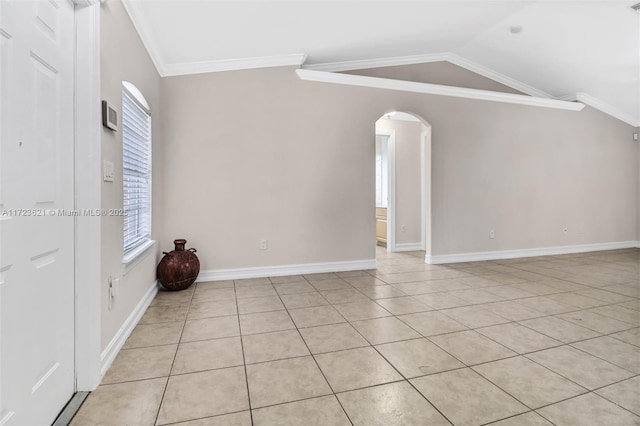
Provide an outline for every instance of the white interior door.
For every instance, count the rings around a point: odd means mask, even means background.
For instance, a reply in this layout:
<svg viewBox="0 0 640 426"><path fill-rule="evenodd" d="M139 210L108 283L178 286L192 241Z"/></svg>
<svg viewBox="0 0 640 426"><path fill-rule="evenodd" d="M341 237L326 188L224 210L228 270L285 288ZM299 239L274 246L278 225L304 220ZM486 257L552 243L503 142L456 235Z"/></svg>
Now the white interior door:
<svg viewBox="0 0 640 426"><path fill-rule="evenodd" d="M51 215L52 211L74 209L74 152L73 90L74 84L74 8L68 0L0 0L0 220L0 424L20 424L39 425L50 424L74 392L74 219L70 216Z"/></svg>

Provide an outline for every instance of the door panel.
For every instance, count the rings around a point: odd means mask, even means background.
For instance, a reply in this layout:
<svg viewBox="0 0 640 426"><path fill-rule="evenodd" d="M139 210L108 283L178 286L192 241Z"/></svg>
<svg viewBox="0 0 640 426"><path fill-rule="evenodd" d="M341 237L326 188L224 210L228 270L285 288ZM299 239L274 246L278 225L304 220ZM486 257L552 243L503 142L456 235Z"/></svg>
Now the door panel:
<svg viewBox="0 0 640 426"><path fill-rule="evenodd" d="M72 4L66 0L18 1L0 0L0 164L0 238L0 424L50 424L74 392L74 221L72 216L59 214L55 211L71 211L74 207L73 155L74 137L73 109L74 63L74 13Z"/></svg>

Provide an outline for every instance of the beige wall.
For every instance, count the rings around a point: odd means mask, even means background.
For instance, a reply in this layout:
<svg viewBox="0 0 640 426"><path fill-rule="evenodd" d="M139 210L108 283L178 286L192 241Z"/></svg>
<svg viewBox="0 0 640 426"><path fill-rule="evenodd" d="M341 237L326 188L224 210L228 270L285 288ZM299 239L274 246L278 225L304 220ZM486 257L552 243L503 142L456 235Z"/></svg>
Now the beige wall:
<svg viewBox="0 0 640 426"><path fill-rule="evenodd" d="M160 78L126 12L119 1L111 0L101 5L101 89L102 99L106 99L116 107L120 115L122 102L122 80L129 81L136 85L144 95L151 108L153 128L153 205L154 211L153 232L156 239L159 227L159 215L162 211L163 199L162 185L163 177L161 168L157 167L163 156L159 117L160 105ZM107 346L144 295L154 283L155 279L156 252L153 250L124 275L122 262L123 254L122 217L102 217L102 332L101 339L103 349ZM103 127L102 138L102 158L115 164L115 182L102 182L102 208L121 209L123 204L122 177L122 131L112 132ZM113 308L109 310L109 295L108 282L109 276L121 278L119 297L113 299Z"/></svg>
<svg viewBox="0 0 640 426"><path fill-rule="evenodd" d="M392 130L395 134L396 194L396 215L395 226L396 244L420 243L422 222L421 217L422 212L421 199L421 133L426 130L423 124L416 122L382 119L376 122L376 131L383 130ZM405 231L401 230L404 225Z"/></svg>
<svg viewBox="0 0 640 426"><path fill-rule="evenodd" d="M385 78L391 78L424 83L437 84L469 88L503 92L520 94L521 92L490 79L445 61L428 63L374 68L350 71L343 72L349 74Z"/></svg>
<svg viewBox="0 0 640 426"><path fill-rule="evenodd" d="M164 239L183 237L199 250L203 270L374 258L374 143L374 122L386 112L396 110L413 112L432 125L432 250L434 255L635 240L636 232L637 179L638 167L637 144L631 140L632 127L588 107L576 112L312 82L300 81L292 68L284 67L163 78L163 120L161 129L166 145L163 216ZM269 250L259 251L258 240L269 239ZM496 229L496 239L487 237L490 228ZM468 85L465 81L450 84Z"/></svg>

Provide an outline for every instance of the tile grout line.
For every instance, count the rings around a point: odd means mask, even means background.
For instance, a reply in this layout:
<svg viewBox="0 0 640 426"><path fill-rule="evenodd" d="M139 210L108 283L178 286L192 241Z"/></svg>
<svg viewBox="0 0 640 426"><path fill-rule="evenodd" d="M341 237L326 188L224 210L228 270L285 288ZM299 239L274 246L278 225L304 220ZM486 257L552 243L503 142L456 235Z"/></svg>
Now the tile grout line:
<svg viewBox="0 0 640 426"><path fill-rule="evenodd" d="M244 341L242 332L242 328L240 320L240 312L238 302L236 282L237 281L233 280L234 296L235 294L236 316L238 325L238 329L239 337L241 347L243 362L243 368L245 376L245 381L249 411L251 425L254 425L253 412L249 387L249 382L244 347Z"/></svg>
<svg viewBox="0 0 640 426"><path fill-rule="evenodd" d="M588 308L580 308L573 311L566 312L557 314L546 314L540 317L536 317L534 318L552 317L556 317L561 314L574 312L589 311L598 307L617 306L638 299L638 298L615 292L604 289L602 288L604 287L606 288L607 286L594 286L577 282L575 284L586 287L582 289L562 291L552 294L579 294L578 291L585 291L591 289L606 291L615 294L619 294L626 297L630 297L631 300L620 302L605 303L601 305ZM626 370L626 368L618 366L617 364L614 364L607 360L595 355L589 353L573 346L572 345L580 342L595 339L601 337L608 336L619 333L625 331L632 330L638 328L637 325L633 325L629 324L629 328L622 330L615 331L607 334L601 333L595 330L592 330L599 335L597 336L588 338L568 343L561 342L562 344L556 347L568 346L575 349L585 353L586 354L594 357ZM187 308L187 312L185 315L185 320L183 321L183 325L178 343L178 347L176 350L168 379L172 376L171 371L177 355L177 351L181 343L182 335L184 332L185 325L187 321L188 313L195 297L193 292ZM590 393L595 393L596 390L627 380L632 378L637 377L637 374L634 376L620 380L620 381L605 385L601 387L574 397L568 398L566 400L570 399ZM378 305L377 300L381 299L374 299L366 294L362 293L362 292L358 287L354 287L351 283L349 283L342 277L337 277L346 282L354 289L359 293L364 294L365 297L374 303ZM537 333L539 333L542 335L546 335L543 333L541 333L537 330L534 330L527 326L519 323L518 321L513 320L509 320L506 324L516 324L532 330ZM534 295L530 297L511 299L507 299L503 301L512 301L517 303L518 300L523 299L537 297L543 297L546 295ZM235 284L234 282L234 294L236 294L235 302L236 302L238 324L240 319L239 315L240 315L238 307L238 301ZM536 351L534 351L523 354L516 353L515 357L516 356L520 356L530 359L527 357L525 355L546 350L550 349L552 348L546 348ZM245 369L245 377L247 381L247 388L248 386L248 380L246 368L246 360L244 360L244 348L243 350L243 361ZM365 270L364 272L388 285L390 285L379 277L374 275L366 271ZM399 341L404 341L416 339L425 338L430 341L429 336L425 336L419 333L423 337L419 337L408 339L404 339ZM496 282L499 284L491 287L510 286L518 284L500 283ZM297 325L293 322L294 326L298 332L298 334L302 339L306 346L306 342L302 336L299 329ZM534 272L519 268L513 268L515 269L519 269L522 271L545 276L540 272ZM551 276L551 278L556 279L560 281L573 282L565 278L570 278L572 277L558 278ZM320 296L324 298L320 291L307 280L307 281L316 291ZM164 398L165 394L168 384L168 380L167 380L161 401L160 407ZM577 324L573 324L571 321L567 321L562 318L557 318L568 323L574 325L578 327L582 327L583 326ZM603 302L609 302L603 300L584 295L580 295L582 296ZM293 319L289 310L285 305L285 309L290 319L293 321ZM635 347L638 346L624 341L613 336L611 337ZM483 308L479 308L498 316L502 316L501 315ZM625 322L615 318L605 315L602 316L618 321ZM608 286L619 285L625 285L626 281L625 283L619 283L609 284ZM374 345L365 338L370 344L369 346L373 347L376 352L379 353ZM347 322L352 328L353 326L352 322L346 319L346 324ZM507 274L507 275L510 273L501 271L496 271L496 273ZM549 369L542 365L542 367L556 374L559 374L554 371ZM335 305L329 301L328 307L329 305L335 309ZM399 319L397 315L391 313L391 317ZM276 291L277 295L282 303L281 295ZM495 342L491 337L482 335L490 340ZM463 363L464 367L461 368L470 368L473 366L467 366ZM409 295L408 293L406 297L410 297L415 298L413 297L417 295ZM160 406L156 415L156 421L159 414ZM533 284L540 281L527 281ZM564 400L561 401L546 405L552 405L564 401ZM433 312L439 312L442 310L434 309ZM481 277L481 275L477 275L471 274L471 276ZM161 346L165 346L163 345L153 345L147 347ZM473 330L477 331L477 329L469 328L466 330ZM409 325L403 322L403 324L406 324L409 328L414 329ZM427 280L427 282L432 281L438 281L438 279L433 280ZM267 297L265 296L258 296L253 298ZM486 303L474 304L480 306ZM240 330L240 337L242 342L242 334ZM315 356L309 351L314 359L315 361ZM338 396L334 391L333 394L334 396ZM447 293L445 292L433 292L436 293ZM628 308L624 307L627 309L634 310L633 308ZM386 358L380 354L385 360L387 362ZM391 299L395 297L389 298L382 298L385 299ZM356 330L360 335L361 333L357 329ZM264 334L269 332L263 333L255 333L258 334ZM488 361L489 362L494 362L498 360ZM390 363L390 364L395 370L395 367ZM324 377L324 374L320 368L320 370ZM609 401L617 405L614 401ZM205 340L214 340L212 339L202 339ZM469 289L474 289L474 287L470 287ZM583 327L589 330L591 330L587 327ZM444 313L442 313L446 316L450 317ZM609 399L602 397L608 401ZM332 291L330 290L322 290L325 291ZM426 294L433 294L431 293L423 293ZM131 349L138 349L136 348L128 348ZM316 360L316 365L319 367ZM496 343L501 345L498 341ZM482 363L475 365L480 365L484 363ZM545 406L537 408L544 408ZM388 343L394 343L392 342L385 342ZM406 378L403 380L408 381ZM497 384L496 386L501 389ZM440 280L446 280L446 278ZM472 303L471 306L475 306ZM431 312L430 310L425 312ZM485 327L477 327L479 328L483 328ZM337 352L336 350L331 352ZM432 374L438 374L437 372ZM330 389L331 387L330 383L329 385ZM529 263L527 262L521 262L524 263ZM381 308L386 310L384 307ZM629 410L624 409L628 412ZM398 297L403 297L402 295ZM488 304L492 302L487 302ZM322 306L327 306L326 304ZM507 358L512 358L511 356ZM402 378L404 376L401 374ZM485 376L479 375L483 377ZM559 375L563 377L565 376ZM490 381L492 384L494 383ZM455 320L455 318L452 319ZM247 390L248 393L248 387ZM451 278L454 279L456 278ZM367 286L370 287L372 286ZM549 299L552 300L554 299ZM305 307L300 307L303 308ZM526 320L521 320L524 321ZM154 324L156 323L151 323ZM240 328L240 323L239 326ZM445 333L448 334L450 333ZM229 367L224 367L227 368ZM325 379L326 381L326 376ZM328 384L328 379L327 382ZM376 386L378 385L373 385ZM344 411L344 406L343 409ZM346 410L345 413L346 415Z"/></svg>
<svg viewBox="0 0 640 426"><path fill-rule="evenodd" d="M315 356L309 347L307 343L294 320L279 294L278 296L283 304L291 322L292 322L299 337L306 347L318 370L322 375L327 385L331 391L334 398L337 402L341 408L347 419L351 424L353 426L353 422L350 417L346 410L337 396L331 384L322 370ZM312 283L307 280L311 286L315 288ZM339 316L341 314L338 312Z"/></svg>
<svg viewBox="0 0 640 426"><path fill-rule="evenodd" d="M192 301L195 293L195 287L191 294L187 308L184 315L184 319L181 331L178 340L175 353L174 354L165 384L159 406L158 407L154 421L154 425L157 425L160 412L164 402L164 400L171 376L171 373L175 363L182 339Z"/></svg>

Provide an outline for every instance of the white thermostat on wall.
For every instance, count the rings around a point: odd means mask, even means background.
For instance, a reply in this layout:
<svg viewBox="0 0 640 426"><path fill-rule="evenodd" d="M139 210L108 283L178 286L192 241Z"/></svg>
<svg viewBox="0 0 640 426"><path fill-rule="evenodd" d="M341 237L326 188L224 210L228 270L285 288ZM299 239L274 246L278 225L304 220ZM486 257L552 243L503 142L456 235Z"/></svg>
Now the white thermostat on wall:
<svg viewBox="0 0 640 426"><path fill-rule="evenodd" d="M107 100L102 100L102 118L103 126L108 128L114 131L118 131L118 115L116 110L108 104Z"/></svg>

